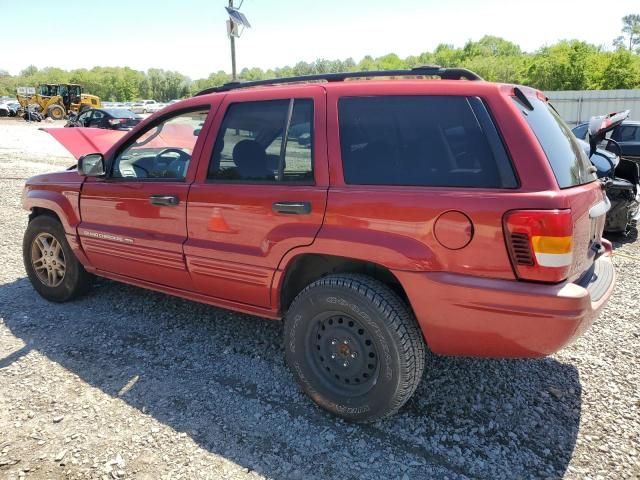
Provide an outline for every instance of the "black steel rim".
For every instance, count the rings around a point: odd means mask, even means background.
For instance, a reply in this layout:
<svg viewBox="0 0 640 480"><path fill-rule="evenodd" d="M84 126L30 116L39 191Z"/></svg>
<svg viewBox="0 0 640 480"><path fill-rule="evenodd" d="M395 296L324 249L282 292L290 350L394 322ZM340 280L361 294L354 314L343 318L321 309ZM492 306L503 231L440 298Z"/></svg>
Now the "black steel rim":
<svg viewBox="0 0 640 480"><path fill-rule="evenodd" d="M318 316L312 321L307 343L307 358L322 386L339 395L357 396L367 393L377 382L379 371L378 353L373 336L359 320L341 312L330 312Z"/></svg>

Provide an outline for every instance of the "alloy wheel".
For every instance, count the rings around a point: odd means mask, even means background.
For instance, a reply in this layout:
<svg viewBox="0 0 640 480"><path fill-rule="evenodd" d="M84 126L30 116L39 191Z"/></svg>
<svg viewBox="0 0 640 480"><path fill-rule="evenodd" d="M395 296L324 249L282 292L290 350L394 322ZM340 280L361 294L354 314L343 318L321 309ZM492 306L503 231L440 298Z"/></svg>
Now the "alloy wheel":
<svg viewBox="0 0 640 480"><path fill-rule="evenodd" d="M60 242L52 235L48 233L41 233L35 237L32 243L31 252L31 262L37 277L43 284L49 287L56 287L60 285L64 279L66 271L66 265L64 253Z"/></svg>

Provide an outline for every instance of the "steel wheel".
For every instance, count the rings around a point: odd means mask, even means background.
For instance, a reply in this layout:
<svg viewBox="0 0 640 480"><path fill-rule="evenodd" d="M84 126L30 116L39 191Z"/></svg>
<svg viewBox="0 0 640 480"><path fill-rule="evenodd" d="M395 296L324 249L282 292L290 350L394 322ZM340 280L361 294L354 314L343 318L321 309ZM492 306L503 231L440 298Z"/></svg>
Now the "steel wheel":
<svg viewBox="0 0 640 480"><path fill-rule="evenodd" d="M357 396L367 393L376 384L379 373L378 353L371 335L358 320L342 313L332 312L317 317L309 338L307 352L309 362L312 366L325 387L338 393Z"/></svg>
<svg viewBox="0 0 640 480"><path fill-rule="evenodd" d="M66 265L64 253L61 244L54 236L49 233L41 233L35 237L32 243L31 250L31 262L37 277L43 284L49 287L57 287L63 282L66 270Z"/></svg>

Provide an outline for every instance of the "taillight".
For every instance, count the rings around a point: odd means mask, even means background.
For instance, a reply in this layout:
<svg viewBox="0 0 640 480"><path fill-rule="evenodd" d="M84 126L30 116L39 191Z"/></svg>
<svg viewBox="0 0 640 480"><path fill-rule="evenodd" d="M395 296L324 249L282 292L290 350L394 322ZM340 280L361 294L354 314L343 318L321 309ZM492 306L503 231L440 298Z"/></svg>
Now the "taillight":
<svg viewBox="0 0 640 480"><path fill-rule="evenodd" d="M504 223L506 239L512 263L519 279L549 282L559 282L567 278L573 261L573 226L571 210L518 210L509 212L504 216Z"/></svg>

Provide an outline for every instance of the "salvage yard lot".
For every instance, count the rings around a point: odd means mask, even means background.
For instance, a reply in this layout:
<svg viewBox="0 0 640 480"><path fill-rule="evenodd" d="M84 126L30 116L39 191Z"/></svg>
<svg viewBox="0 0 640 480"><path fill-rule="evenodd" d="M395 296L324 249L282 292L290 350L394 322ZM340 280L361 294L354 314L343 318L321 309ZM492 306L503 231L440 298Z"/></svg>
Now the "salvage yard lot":
<svg viewBox="0 0 640 480"><path fill-rule="evenodd" d="M369 425L350 425L319 410L297 388L283 361L282 323L253 318L101 279L89 295L66 305L49 304L35 294L22 267L21 241L28 215L20 207L21 188L27 176L66 167L74 162L61 146L37 128L51 124L32 124L5 118L0 125L0 478L79 478L136 478L140 479L189 478L412 478L640 478L640 246L635 229L630 238L616 240L617 290L595 325L576 343L551 357L537 360L488 360L430 357L422 383L413 398L395 417Z"/></svg>

